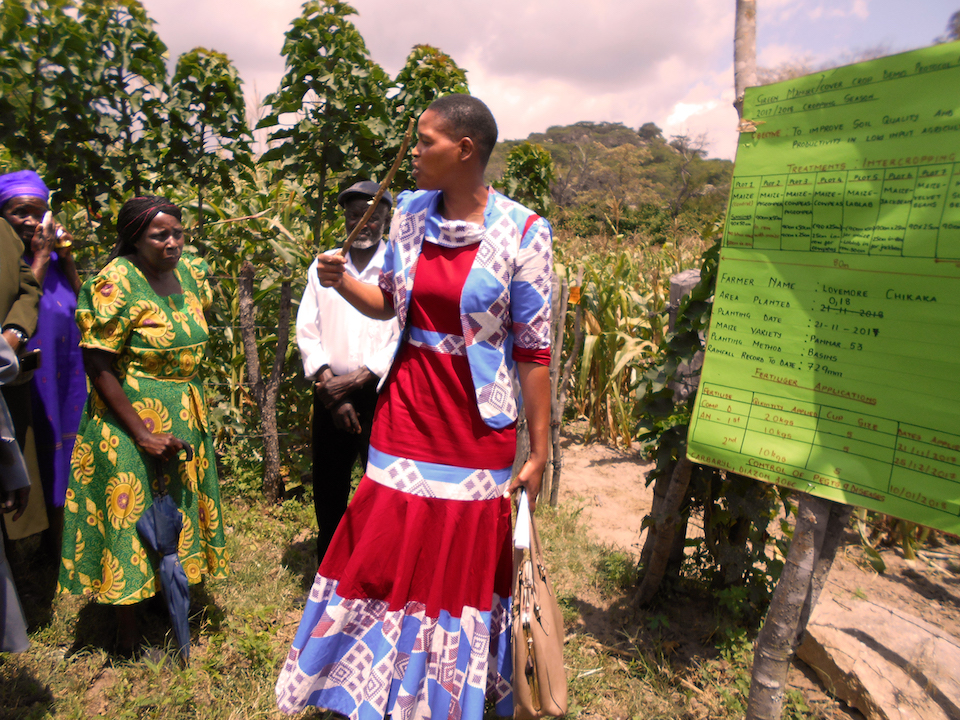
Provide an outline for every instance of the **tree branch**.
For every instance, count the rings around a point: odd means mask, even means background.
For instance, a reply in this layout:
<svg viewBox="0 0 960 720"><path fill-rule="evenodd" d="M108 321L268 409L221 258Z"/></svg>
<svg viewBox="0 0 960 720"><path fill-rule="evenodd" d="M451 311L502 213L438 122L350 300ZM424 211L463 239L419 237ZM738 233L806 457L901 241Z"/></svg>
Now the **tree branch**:
<svg viewBox="0 0 960 720"><path fill-rule="evenodd" d="M239 322L247 368L247 375L252 394L259 407L263 407L265 399L265 389L261 374L260 362L255 333L255 310L253 302L253 290L254 268L250 261L245 261L240 269L238 288Z"/></svg>
<svg viewBox="0 0 960 720"><path fill-rule="evenodd" d="M281 282L280 299L280 305L278 314L277 341L276 352L267 387L267 392L275 395L279 388L286 357L286 352L289 339L289 322L292 304L292 293L291 280L287 278Z"/></svg>

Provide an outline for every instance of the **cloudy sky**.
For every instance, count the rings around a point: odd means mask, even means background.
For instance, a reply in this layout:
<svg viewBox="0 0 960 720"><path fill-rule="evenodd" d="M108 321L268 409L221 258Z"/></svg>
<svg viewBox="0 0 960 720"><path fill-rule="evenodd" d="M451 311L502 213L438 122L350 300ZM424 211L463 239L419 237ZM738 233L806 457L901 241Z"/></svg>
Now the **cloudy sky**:
<svg viewBox="0 0 960 720"><path fill-rule="evenodd" d="M472 93L487 101L498 121L502 139L524 138L530 133L583 120L621 122L634 128L654 121L667 134L707 135L710 155L733 159L736 144L732 54L735 0L486 0L482 3L459 0L353 0L354 20L374 59L392 76L401 68L412 46L425 43L441 48L466 70ZM758 0L758 65L770 67L803 58L814 64L882 46L894 53L925 46L944 33L948 18L960 8L958 0ZM302 0L142 0L173 57L198 45L225 52L240 70L249 103L275 90L285 69L280 51L291 20L301 13Z"/></svg>

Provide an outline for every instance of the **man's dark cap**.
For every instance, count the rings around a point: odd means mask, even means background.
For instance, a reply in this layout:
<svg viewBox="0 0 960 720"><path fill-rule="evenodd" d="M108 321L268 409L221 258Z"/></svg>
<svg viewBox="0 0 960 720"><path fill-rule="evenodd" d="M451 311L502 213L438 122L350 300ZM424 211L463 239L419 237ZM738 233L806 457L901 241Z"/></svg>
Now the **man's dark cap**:
<svg viewBox="0 0 960 720"><path fill-rule="evenodd" d="M341 207L345 207L346 203L357 197L363 197L371 200L376 194L380 187L378 183L368 180L364 180L358 182L341 192L337 198L337 202ZM385 191L381 198L381 202L386 202L389 207L392 207L392 197L389 191Z"/></svg>

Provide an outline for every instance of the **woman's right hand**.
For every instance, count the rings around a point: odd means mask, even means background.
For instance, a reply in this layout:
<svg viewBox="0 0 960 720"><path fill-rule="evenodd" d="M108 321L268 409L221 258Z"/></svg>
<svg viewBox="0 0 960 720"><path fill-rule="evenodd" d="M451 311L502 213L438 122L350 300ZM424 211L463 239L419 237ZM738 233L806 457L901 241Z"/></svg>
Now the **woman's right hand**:
<svg viewBox="0 0 960 720"><path fill-rule="evenodd" d="M136 444L150 456L165 461L172 459L182 451L187 451L187 461L192 460L193 454L192 447L184 441L169 433L145 433L135 439Z"/></svg>
<svg viewBox="0 0 960 720"><path fill-rule="evenodd" d="M317 258L317 273L321 286L331 288L339 287L342 282L344 275L346 263L346 258L338 253L336 254L320 254Z"/></svg>
<svg viewBox="0 0 960 720"><path fill-rule="evenodd" d="M51 219L38 225L31 240L31 250L33 255L49 257L51 252L56 251L61 260L72 254L73 235L60 224Z"/></svg>
<svg viewBox="0 0 960 720"><path fill-rule="evenodd" d="M153 433L134 408L124 391L113 365L116 355L107 351L84 347L81 351L86 372L94 389L106 405L117 417L122 427L139 448L152 457L164 461L171 459L185 449L188 461L193 458L193 450L189 444L169 433Z"/></svg>
<svg viewBox="0 0 960 720"><path fill-rule="evenodd" d="M53 251L57 253L58 261L61 271L65 273L68 281L76 295L79 291L81 283L72 254L73 236L59 224L52 220L49 211L44 221L37 226L30 240L30 250L33 257L31 268L39 284L43 287L49 267Z"/></svg>
<svg viewBox="0 0 960 720"><path fill-rule="evenodd" d="M31 249L32 255L36 258L48 258L53 250L56 240L56 225L50 221L38 224L31 239Z"/></svg>

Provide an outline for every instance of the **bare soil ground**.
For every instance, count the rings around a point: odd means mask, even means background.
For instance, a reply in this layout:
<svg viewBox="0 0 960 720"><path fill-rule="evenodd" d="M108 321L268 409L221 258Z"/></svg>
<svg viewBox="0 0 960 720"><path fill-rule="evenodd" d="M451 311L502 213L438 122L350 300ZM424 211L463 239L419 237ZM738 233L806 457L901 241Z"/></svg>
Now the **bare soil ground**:
<svg viewBox="0 0 960 720"><path fill-rule="evenodd" d="M939 546L920 551L918 561L905 561L900 548L884 548L881 553L887 568L881 575L871 567L862 551L859 536L850 530L833 567L824 594L840 598L854 596L911 614L941 628L960 642L960 547L955 538L946 538ZM639 557L642 544L641 523L651 506L653 485L646 486L646 474L653 466L637 453L629 453L601 444L582 444L574 432L565 433L560 497L561 505L580 507L580 518L596 541ZM715 610L699 602L690 602L681 627L671 626L671 641L679 654L694 657L710 657L709 640L704 635L712 620L709 614ZM813 672L798 660L790 675L791 685L800 690L811 707L817 707L826 718L862 718L857 711L827 697ZM593 636L614 638L623 631L621 625L626 617L623 608L604 608L602 604L583 619Z"/></svg>

